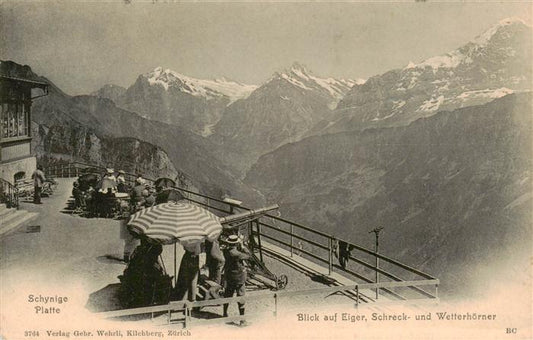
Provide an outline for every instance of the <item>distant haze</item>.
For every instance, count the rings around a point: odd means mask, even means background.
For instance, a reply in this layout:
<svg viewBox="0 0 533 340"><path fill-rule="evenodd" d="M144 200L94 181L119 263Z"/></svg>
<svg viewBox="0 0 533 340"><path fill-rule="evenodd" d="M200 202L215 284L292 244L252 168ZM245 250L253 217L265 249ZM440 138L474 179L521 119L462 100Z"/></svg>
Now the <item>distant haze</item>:
<svg viewBox="0 0 533 340"><path fill-rule="evenodd" d="M223 77L249 84L259 84L265 81L275 72L289 67L296 60L318 75L353 79L364 78L450 51L462 45L506 17L519 17L531 26L532 6L531 2L513 3L239 3L137 3L127 5L122 2L55 3L0 3L0 58L30 65L36 73L46 76L69 94L84 94L92 92L108 82L126 87L132 84L139 74L149 72L159 65L193 77L206 79Z"/></svg>

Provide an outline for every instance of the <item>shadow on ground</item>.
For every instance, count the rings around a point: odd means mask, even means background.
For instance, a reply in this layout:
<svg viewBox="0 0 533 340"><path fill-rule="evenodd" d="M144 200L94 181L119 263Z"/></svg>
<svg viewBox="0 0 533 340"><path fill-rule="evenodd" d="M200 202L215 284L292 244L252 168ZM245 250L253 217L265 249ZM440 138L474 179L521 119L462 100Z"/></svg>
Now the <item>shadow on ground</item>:
<svg viewBox="0 0 533 340"><path fill-rule="evenodd" d="M101 289L90 294L87 302L85 308L92 312L102 312L121 309L123 308L120 303L119 299L119 295L120 283L113 283L115 284L110 284Z"/></svg>
<svg viewBox="0 0 533 340"><path fill-rule="evenodd" d="M111 311L125 309L120 303L119 298L120 283L113 283L115 284L110 284L103 288L90 294L87 302L85 308L93 313L97 313ZM144 314L140 314L121 317L114 318L115 320L126 321L137 321L151 318L157 314L146 313ZM157 313L158 315L162 313Z"/></svg>
<svg viewBox="0 0 533 340"><path fill-rule="evenodd" d="M98 262L108 264L125 264L123 257L117 254L109 254L107 255L99 256L96 258Z"/></svg>
<svg viewBox="0 0 533 340"><path fill-rule="evenodd" d="M101 289L90 294L87 302L85 308L93 313L97 313L125 309L121 304L119 298L120 283L113 283L115 284L110 284ZM115 320L126 321L137 321L151 318L166 314L166 312L160 312L156 313L148 313L114 318ZM192 317L198 319L208 319L221 318L220 314L211 311L201 310L194 310L190 313ZM178 315L182 315L178 311Z"/></svg>

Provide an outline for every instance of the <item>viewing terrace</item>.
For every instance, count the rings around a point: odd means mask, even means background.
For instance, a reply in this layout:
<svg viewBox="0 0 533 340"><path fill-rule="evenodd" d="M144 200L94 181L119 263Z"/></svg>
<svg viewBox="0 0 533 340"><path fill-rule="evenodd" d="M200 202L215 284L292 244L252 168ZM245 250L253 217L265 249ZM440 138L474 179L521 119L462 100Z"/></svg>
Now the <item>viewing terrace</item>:
<svg viewBox="0 0 533 340"><path fill-rule="evenodd" d="M246 320L267 316L275 317L289 311L300 310L315 310L318 303L321 307L341 305L353 309L368 307L382 310L393 304L438 302L438 279L378 252L283 218L274 214L268 214L247 222L247 229L257 245L254 253L276 277L285 275L289 278L286 287L278 290L260 289L248 284L246 296L193 302L175 301L162 305L131 309L121 309L115 296L118 283L117 277L126 268L120 259L123 244L119 236L119 221L107 218L86 218L75 215L66 210L75 178L88 171L103 172L103 168L81 163L71 163L46 169L46 177L54 177L60 185L52 196L45 198L42 206L27 205L28 210L39 213L39 233L14 231L4 237L3 246L14 255L3 261L4 274L10 271L18 272L21 261L40 272L38 277L65 277L69 281L81 282L88 292L86 308L100 317L115 320L149 320L153 323L192 327L203 324L222 324L243 319L237 315L236 301L246 301ZM251 210L235 201L218 199L178 187L186 195L186 199L207 208L217 215L222 216ZM183 251L182 246L164 246L163 258L168 274L176 277L180 258ZM344 240L352 250L346 268L341 266L336 255L336 245ZM229 318L221 318L223 302L231 302ZM66 245L50 256L50 248L59 240ZM32 245L33 252L32 261L23 250L28 243ZM127 180L133 181L136 176L127 173ZM202 307L200 312L193 311L193 307ZM174 255L179 259L174 262Z"/></svg>

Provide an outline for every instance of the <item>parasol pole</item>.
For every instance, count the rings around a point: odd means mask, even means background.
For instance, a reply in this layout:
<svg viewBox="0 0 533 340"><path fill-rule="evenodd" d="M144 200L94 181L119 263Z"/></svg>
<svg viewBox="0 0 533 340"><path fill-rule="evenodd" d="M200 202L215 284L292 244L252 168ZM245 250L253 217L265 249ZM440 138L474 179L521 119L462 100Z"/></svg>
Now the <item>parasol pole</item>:
<svg viewBox="0 0 533 340"><path fill-rule="evenodd" d="M177 268L176 269L177 252L176 243L174 243L174 286L175 288L177 281L176 270Z"/></svg>

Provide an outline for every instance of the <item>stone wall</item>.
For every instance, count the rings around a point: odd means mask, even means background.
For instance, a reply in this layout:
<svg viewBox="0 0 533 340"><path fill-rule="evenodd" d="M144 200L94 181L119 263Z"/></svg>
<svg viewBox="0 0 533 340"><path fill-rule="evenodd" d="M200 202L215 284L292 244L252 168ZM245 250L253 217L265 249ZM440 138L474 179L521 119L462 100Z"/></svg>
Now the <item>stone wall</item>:
<svg viewBox="0 0 533 340"><path fill-rule="evenodd" d="M14 184L14 175L19 172L25 172L25 178L31 178L31 174L35 171L36 167L36 157L32 156L13 161L10 161L6 163L2 163L0 166L1 168L1 172L0 177L10 182L10 183Z"/></svg>

